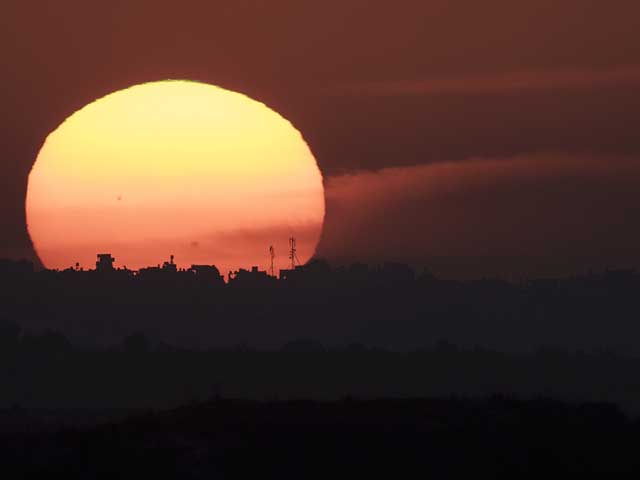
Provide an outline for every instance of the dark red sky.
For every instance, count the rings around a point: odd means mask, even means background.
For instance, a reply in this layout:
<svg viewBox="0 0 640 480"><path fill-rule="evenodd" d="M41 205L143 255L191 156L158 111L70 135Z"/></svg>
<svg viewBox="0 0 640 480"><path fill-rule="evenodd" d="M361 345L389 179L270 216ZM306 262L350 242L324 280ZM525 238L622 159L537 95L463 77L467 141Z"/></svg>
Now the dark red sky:
<svg viewBox="0 0 640 480"><path fill-rule="evenodd" d="M429 264L444 275L541 274L620 266L640 266L640 40L640 8L636 1L558 0L521 1L505 0L444 0L380 2L345 0L332 2L280 1L113 1L104 3L82 1L34 2L4 0L0 20L0 53L3 64L0 127L0 256L33 256L23 219L26 178L44 137L71 113L96 98L132 84L167 78L193 78L237 90L267 103L293 122L303 133L320 163L328 189L326 229L317 253L330 260L398 260Z"/></svg>

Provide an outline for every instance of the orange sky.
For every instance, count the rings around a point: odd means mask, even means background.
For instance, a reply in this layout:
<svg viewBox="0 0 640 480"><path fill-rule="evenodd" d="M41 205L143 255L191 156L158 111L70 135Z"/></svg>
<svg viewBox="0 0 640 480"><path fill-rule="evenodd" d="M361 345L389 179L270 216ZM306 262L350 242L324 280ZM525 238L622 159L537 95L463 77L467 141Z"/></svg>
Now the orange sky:
<svg viewBox="0 0 640 480"><path fill-rule="evenodd" d="M445 255L448 263L469 266L469 273L479 277L512 268L512 260L484 259L487 251L497 249L482 229L465 226L477 224L479 206L487 204L486 197L501 198L490 216L494 232L503 231L496 244L520 246L550 230L555 234L517 267L523 276L539 272L541 256L562 273L618 265L640 268L640 250L620 246L639 243L640 227L634 207L640 203L640 176L624 177L635 185L618 189L619 164L640 158L640 44L638 38L639 1L563 0L516 2L509 0L403 0L394 3L347 0L338 2L185 0L179 3L142 0L108 3L97 16L93 3L77 0L32 3L21 0L4 0L0 24L0 52L6 67L0 97L4 115L0 115L0 257L37 259L26 227L25 202L28 175L46 136L71 114L97 98L133 85L169 78L195 79L249 95L269 105L295 125L311 148L321 170L327 190L350 175L367 187L368 173L400 169L411 173L427 171L408 202L402 190L387 194L391 185L380 181L384 194L360 187L336 200L327 195L326 220L316 254L335 263L345 258L380 262L402 259L416 264L440 255L449 243L443 232L465 231L464 250L454 234L455 256ZM530 170L535 180L520 174L513 182L526 182L530 188L515 188L502 177L488 191L464 186L449 175L441 181L459 190L466 203L431 201L431 165L455 162L464 163L457 172L467 181L471 158L500 162L508 173L525 157L563 162L563 158L597 159L610 169L607 174L585 173L577 161L571 163L581 187L573 179L559 178L546 160ZM513 229L513 203L539 204L534 220ZM240 228L222 237L235 239L230 254L237 255L238 243L256 242L256 251L263 251L258 232ZM566 251L573 255L577 248L555 248L580 233L580 258L566 268ZM571 198L572 208L558 208L540 192L560 192ZM606 212L594 223L591 204ZM279 260L285 260L286 243L277 248ZM270 237L290 230L283 224Z"/></svg>
<svg viewBox="0 0 640 480"><path fill-rule="evenodd" d="M277 268L287 267L288 236L298 237L298 256L304 262L313 255L321 231L324 213L322 177L312 153L298 131L286 120L266 106L243 95L201 83L181 81L166 81L140 85L108 95L76 112L48 137L30 174L26 206L28 229L41 260L48 268L66 268L78 262L85 268L93 267L96 252L111 252L119 265L134 268L158 264L174 253L178 265L185 267L195 264L216 264L222 272L252 265L267 268L269 244L276 246Z"/></svg>

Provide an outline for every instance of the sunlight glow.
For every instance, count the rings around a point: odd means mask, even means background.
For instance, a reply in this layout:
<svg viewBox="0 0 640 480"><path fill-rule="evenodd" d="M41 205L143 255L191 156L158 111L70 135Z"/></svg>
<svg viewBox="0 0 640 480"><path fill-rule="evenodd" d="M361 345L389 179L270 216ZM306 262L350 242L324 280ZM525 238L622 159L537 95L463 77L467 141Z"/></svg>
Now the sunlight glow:
<svg viewBox="0 0 640 480"><path fill-rule="evenodd" d="M110 252L116 257L117 265L134 268L161 263L173 253L179 266L187 267L193 264L216 264L222 272L252 265L267 268L269 244L276 247L278 269L287 267L288 236L295 235L298 240L298 256L303 263L313 255L321 232L325 209L322 177L314 157L301 135L289 122L266 106L243 95L210 85L186 81L162 81L134 86L99 99L73 114L48 136L30 173L26 203L28 229L40 259L48 268L67 268L79 261L84 268L92 267L97 252Z"/></svg>

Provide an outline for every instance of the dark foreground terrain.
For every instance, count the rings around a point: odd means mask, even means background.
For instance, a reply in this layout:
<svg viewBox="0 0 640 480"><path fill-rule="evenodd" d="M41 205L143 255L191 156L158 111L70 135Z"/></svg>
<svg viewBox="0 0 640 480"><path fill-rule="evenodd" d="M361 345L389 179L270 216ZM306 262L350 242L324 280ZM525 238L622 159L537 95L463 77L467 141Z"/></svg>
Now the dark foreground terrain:
<svg viewBox="0 0 640 480"><path fill-rule="evenodd" d="M0 262L0 478L133 478L137 480L169 478L410 478L515 478L634 473L640 469L637 447L640 435L640 344L636 341L640 332L640 272L610 271L561 279L543 279L513 283L497 280L462 282L440 280L425 272L417 276L406 266L393 264L372 268L361 265L335 269L315 261L277 280L261 272L247 271L228 284L193 271L159 268L136 274L127 270L38 272L28 263Z"/></svg>
<svg viewBox="0 0 640 480"><path fill-rule="evenodd" d="M140 413L123 420L59 430L39 429L31 416L30 428L4 430L0 442L0 459L5 478L46 478L57 473L66 479L85 478L181 478L363 478L370 476L393 478L423 477L434 473L439 478L491 477L530 478L551 475L581 475L599 473L631 473L640 471L637 443L640 438L640 424L609 404L570 404L544 399L522 401L505 397L493 397L485 399L376 400L364 401L346 399L335 402L292 401L284 402L259 402L217 399L160 413ZM16 409L2 413L5 420L11 416L27 418L26 412Z"/></svg>

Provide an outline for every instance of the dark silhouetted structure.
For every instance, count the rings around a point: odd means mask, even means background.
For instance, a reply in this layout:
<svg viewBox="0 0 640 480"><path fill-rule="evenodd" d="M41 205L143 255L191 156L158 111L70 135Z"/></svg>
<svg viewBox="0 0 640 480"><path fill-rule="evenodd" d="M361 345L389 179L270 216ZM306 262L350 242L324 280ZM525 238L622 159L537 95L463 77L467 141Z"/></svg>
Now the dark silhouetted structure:
<svg viewBox="0 0 640 480"><path fill-rule="evenodd" d="M196 279L204 283L207 283L213 285L224 285L224 279L215 265L192 265L188 271L194 275Z"/></svg>
<svg viewBox="0 0 640 480"><path fill-rule="evenodd" d="M98 254L97 253L96 271L101 272L112 272L114 269L114 265L115 259L112 255L108 253Z"/></svg>
<svg viewBox="0 0 640 480"><path fill-rule="evenodd" d="M241 269L229 275L229 285L244 287L260 287L273 286L277 281L274 277L270 276L266 271L261 271L257 266L253 266L251 270Z"/></svg>

